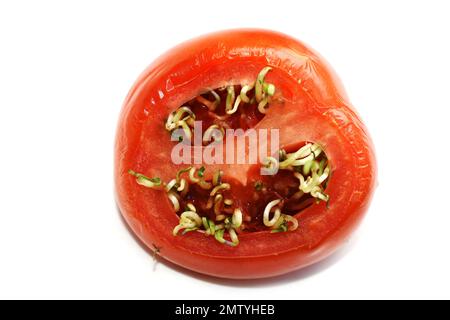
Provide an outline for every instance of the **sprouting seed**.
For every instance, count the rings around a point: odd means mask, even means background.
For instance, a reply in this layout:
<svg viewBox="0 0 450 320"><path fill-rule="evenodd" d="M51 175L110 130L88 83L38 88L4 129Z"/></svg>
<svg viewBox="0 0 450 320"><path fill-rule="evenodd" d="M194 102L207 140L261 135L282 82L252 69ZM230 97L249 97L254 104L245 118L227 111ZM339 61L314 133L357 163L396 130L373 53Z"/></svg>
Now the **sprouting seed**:
<svg viewBox="0 0 450 320"><path fill-rule="evenodd" d="M182 191L187 187L187 183L185 179L181 179L180 184L180 185L177 189L177 191L181 192Z"/></svg>
<svg viewBox="0 0 450 320"><path fill-rule="evenodd" d="M191 182L196 183L197 183L201 180L195 177L196 168L194 167L192 167L189 172L189 177L191 181Z"/></svg>
<svg viewBox="0 0 450 320"><path fill-rule="evenodd" d="M241 210L242 209L236 208L232 216L232 224L234 228L239 228L242 224L243 218L243 214Z"/></svg>
<svg viewBox="0 0 450 320"><path fill-rule="evenodd" d="M227 183L223 183L217 186L211 191L210 196L213 197L220 191L223 190L229 190L231 187L231 185Z"/></svg>
<svg viewBox="0 0 450 320"><path fill-rule="evenodd" d="M317 198L326 202L328 202L329 198L329 196L325 194L320 186L315 186L311 191L311 195L316 198Z"/></svg>
<svg viewBox="0 0 450 320"><path fill-rule="evenodd" d="M188 219L192 221L198 226L200 226L202 223L202 221L199 215L194 211L186 211L181 214L181 219Z"/></svg>
<svg viewBox="0 0 450 320"><path fill-rule="evenodd" d="M303 165L303 169L302 171L304 175L308 175L310 172L313 165L314 160L310 160L312 161L308 161Z"/></svg>
<svg viewBox="0 0 450 320"><path fill-rule="evenodd" d="M218 193L215 197L214 202L214 212L216 215L220 215L223 201L223 195L219 194Z"/></svg>
<svg viewBox="0 0 450 320"><path fill-rule="evenodd" d="M136 180L138 184L149 188L152 188L161 186L162 182L160 178L151 178L147 177L144 175L136 172L132 170L129 170L128 173L133 176L136 177Z"/></svg>
<svg viewBox="0 0 450 320"><path fill-rule="evenodd" d="M241 97L239 96L238 95L237 99L236 99L232 109L226 111L226 113L230 115L235 113L238 109L241 102Z"/></svg>
<svg viewBox="0 0 450 320"><path fill-rule="evenodd" d="M226 219L226 216L222 214L216 216L216 221L222 221Z"/></svg>
<svg viewBox="0 0 450 320"><path fill-rule="evenodd" d="M250 84L252 85L244 85L241 89L240 96L241 100L245 103L250 103L250 99L247 95L248 91L252 90L254 88L254 84Z"/></svg>
<svg viewBox="0 0 450 320"><path fill-rule="evenodd" d="M189 107L185 106L183 106L174 112L170 114L166 122L166 128L168 131L172 131L176 128L179 127L179 122L184 122L190 118L191 118L195 119L195 115ZM183 118L183 117L186 113L188 115L187 116Z"/></svg>
<svg viewBox="0 0 450 320"><path fill-rule="evenodd" d="M217 185L221 184L221 180L223 173L223 171L219 170L218 170L214 173L213 177L213 181L212 179L213 186L217 186Z"/></svg>
<svg viewBox="0 0 450 320"><path fill-rule="evenodd" d="M214 96L215 100L215 104L216 106L220 105L221 101L221 99L219 95L220 94L218 94L213 90L211 90L210 93Z"/></svg>
<svg viewBox="0 0 450 320"><path fill-rule="evenodd" d="M210 228L208 219L206 217L202 217L202 222L205 229L205 230L209 230L209 228Z"/></svg>
<svg viewBox="0 0 450 320"><path fill-rule="evenodd" d="M232 109L232 107L235 101L235 90L233 85L227 87L227 91L226 106L225 108L227 111Z"/></svg>
<svg viewBox="0 0 450 320"><path fill-rule="evenodd" d="M309 143L302 147L294 153L286 154L285 157L286 159L281 162L280 163L280 169L286 169L292 166L292 165L296 160L303 159L309 156L310 155L313 148L312 144ZM311 159L309 158L305 163Z"/></svg>
<svg viewBox="0 0 450 320"><path fill-rule="evenodd" d="M279 204L280 204L281 200L277 199L272 201L268 203L264 211L263 218L264 225L268 227L272 227L277 221L279 218L281 214L281 210L277 208L275 210L274 216L270 220L269 217L271 212L273 208Z"/></svg>
<svg viewBox="0 0 450 320"><path fill-rule="evenodd" d="M256 101L259 103L263 98L263 86L265 82L264 81L265 77L270 70L272 70L272 68L267 66L268 67L263 68L258 75L257 78L255 86L255 93Z"/></svg>
<svg viewBox="0 0 450 320"><path fill-rule="evenodd" d="M265 83L264 86L263 91L264 89L264 91L267 95L272 96L275 94L275 86L273 84L269 84Z"/></svg>
<svg viewBox="0 0 450 320"><path fill-rule="evenodd" d="M180 205L179 200L177 196L174 192L169 192L168 195L169 200L172 202L175 212L178 212L180 209Z"/></svg>
<svg viewBox="0 0 450 320"><path fill-rule="evenodd" d="M230 243L226 243L228 244L233 246L235 246L239 244L239 240L236 232L234 229L229 229L229 232L228 230L231 240L232 240L231 244Z"/></svg>
<svg viewBox="0 0 450 320"><path fill-rule="evenodd" d="M267 112L266 109L266 105L268 104L268 100L269 99L265 98L259 102L258 106L258 110L260 113L265 114Z"/></svg>
<svg viewBox="0 0 450 320"><path fill-rule="evenodd" d="M178 171L176 175L176 179L177 183L179 183L181 179L181 175L184 173L190 172L189 171L193 168L191 167L187 167L189 168L182 169Z"/></svg>
<svg viewBox="0 0 450 320"><path fill-rule="evenodd" d="M289 231L295 231L298 227L299 224L297 219L294 217L290 215L284 214L286 215L283 215L284 220L288 223L292 223L291 224L288 228Z"/></svg>
<svg viewBox="0 0 450 320"><path fill-rule="evenodd" d="M223 244L224 244L226 240L223 238L225 230L223 229L219 229L221 230L216 230L215 235L215 239L219 242Z"/></svg>
<svg viewBox="0 0 450 320"><path fill-rule="evenodd" d="M188 211L197 212L197 211L196 207L191 203L188 203L186 206L188 210L185 211Z"/></svg>
<svg viewBox="0 0 450 320"><path fill-rule="evenodd" d="M176 179L172 179L169 183L168 182L165 188L167 192L168 192L174 188L177 184L177 180Z"/></svg>
<svg viewBox="0 0 450 320"><path fill-rule="evenodd" d="M202 179L196 184L199 186L203 189L206 190L210 190L212 188L212 184L210 182L206 182L206 181Z"/></svg>

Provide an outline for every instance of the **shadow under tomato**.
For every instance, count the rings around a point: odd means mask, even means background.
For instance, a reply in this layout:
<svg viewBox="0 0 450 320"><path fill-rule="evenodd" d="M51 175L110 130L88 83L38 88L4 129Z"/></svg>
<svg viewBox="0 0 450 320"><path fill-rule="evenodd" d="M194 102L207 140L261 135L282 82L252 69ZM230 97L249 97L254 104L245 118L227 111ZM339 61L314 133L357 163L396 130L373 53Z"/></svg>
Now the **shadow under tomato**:
<svg viewBox="0 0 450 320"><path fill-rule="evenodd" d="M328 257L321 261L312 265L283 275L260 279L251 279L247 280L239 279L229 279L219 278L198 273L179 266L156 255L153 250L148 247L142 240L137 237L123 217L118 206L116 205L118 214L121 221L138 245L151 256L155 257L154 271L157 271L157 264L161 264L176 271L202 281L219 285L239 287L261 287L274 286L301 280L311 277L324 271L332 266L346 256L352 249L355 243L354 239L357 234L353 235L352 239L345 244L335 252Z"/></svg>

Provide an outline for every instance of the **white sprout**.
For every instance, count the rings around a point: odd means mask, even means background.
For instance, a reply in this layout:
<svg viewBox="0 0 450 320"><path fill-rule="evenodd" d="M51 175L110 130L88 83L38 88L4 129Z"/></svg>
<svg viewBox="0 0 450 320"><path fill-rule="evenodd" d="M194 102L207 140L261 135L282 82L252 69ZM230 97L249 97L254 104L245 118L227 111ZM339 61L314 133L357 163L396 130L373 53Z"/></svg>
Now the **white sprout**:
<svg viewBox="0 0 450 320"><path fill-rule="evenodd" d="M160 178L152 178L146 177L146 176L139 173L134 172L133 170L129 170L128 173L133 176L136 177L136 181L138 184L148 188L152 188L161 186L162 182Z"/></svg>
<svg viewBox="0 0 450 320"><path fill-rule="evenodd" d="M266 75L272 68L267 66L268 67L263 68L258 75L257 78L255 86L255 93L256 101L259 103L263 98L263 91L264 79Z"/></svg>
<svg viewBox="0 0 450 320"><path fill-rule="evenodd" d="M203 217L202 219L203 225L206 231L206 235L214 235L215 233L216 227L213 221L208 219L209 218Z"/></svg>
<svg viewBox="0 0 450 320"><path fill-rule="evenodd" d="M245 103L249 103L250 102L250 98L247 96L247 92L253 89L254 88L254 84L250 84L252 85L244 85L241 90L240 95L241 100Z"/></svg>
<svg viewBox="0 0 450 320"><path fill-rule="evenodd" d="M278 205L281 201L281 200L277 199L279 200L274 200L268 203L264 211L263 217L263 221L265 226L270 227L274 225L277 221L279 218L281 214L281 210L277 208L275 211L274 215L272 219L269 219L270 214L273 208Z"/></svg>
<svg viewBox="0 0 450 320"><path fill-rule="evenodd" d="M196 208L192 203L188 203L186 206L190 211L197 212Z"/></svg>
<svg viewBox="0 0 450 320"><path fill-rule="evenodd" d="M191 182L196 183L197 183L201 180L195 177L196 168L194 167L192 167L189 172L189 177L191 181Z"/></svg>
<svg viewBox="0 0 450 320"><path fill-rule="evenodd" d="M291 224L288 229L290 231L295 231L298 227L299 224L297 219L295 217L288 215L283 215L283 217L285 220L286 221L291 223Z"/></svg>
<svg viewBox="0 0 450 320"><path fill-rule="evenodd" d="M226 241L223 237L225 230L223 229L219 229L218 231L216 227L215 238L216 240L221 243L224 244Z"/></svg>
<svg viewBox="0 0 450 320"><path fill-rule="evenodd" d="M241 98L239 95L235 101L233 108L231 110L227 110L226 113L230 115L235 113L238 109L241 102Z"/></svg>
<svg viewBox="0 0 450 320"><path fill-rule="evenodd" d="M234 228L238 228L242 225L243 217L242 211L238 208L236 208L232 216L232 224Z"/></svg>
<svg viewBox="0 0 450 320"><path fill-rule="evenodd" d="M214 173L212 183L215 187L216 186L219 184L220 184L221 178L223 174L223 171L219 170L218 170Z"/></svg>
<svg viewBox="0 0 450 320"><path fill-rule="evenodd" d="M202 219L196 212L192 211L186 211L181 214L179 223L173 230L173 235L176 236L180 230L184 229L186 231L190 231L197 230L203 223Z"/></svg>
<svg viewBox="0 0 450 320"><path fill-rule="evenodd" d="M265 92L266 93L268 94L266 95L273 96L275 94L275 90L276 90L275 86L272 84L265 84L265 86L263 86L263 88Z"/></svg>
<svg viewBox="0 0 450 320"><path fill-rule="evenodd" d="M314 154L312 153L310 153L307 157L293 161L291 164L291 166L297 167L298 166L302 166L308 162L314 160L315 158Z"/></svg>
<svg viewBox="0 0 450 320"><path fill-rule="evenodd" d="M216 217L216 221L222 221L226 219L226 216L222 214L217 216Z"/></svg>
<svg viewBox="0 0 450 320"><path fill-rule="evenodd" d="M294 153L286 154L286 160L282 161L280 164L280 168L283 169L287 168L292 165L293 162L300 158L303 158L311 154L311 150L312 144L309 143L304 146Z"/></svg>
<svg viewBox="0 0 450 320"><path fill-rule="evenodd" d="M209 230L210 226L209 225L209 221L208 221L209 219L205 217L202 217L202 222L205 229L205 230Z"/></svg>
<svg viewBox="0 0 450 320"><path fill-rule="evenodd" d="M235 100L235 90L233 85L227 87L227 94L225 110L227 110L227 111L232 109L233 104Z"/></svg>
<svg viewBox="0 0 450 320"><path fill-rule="evenodd" d="M323 193L322 188L319 186L315 186L311 191L311 195L316 198L317 198L326 202L329 200L329 196Z"/></svg>
<svg viewBox="0 0 450 320"><path fill-rule="evenodd" d="M330 169L328 165L319 177L318 172L321 166L314 160L311 166L312 176L309 176L306 180L302 174L298 172L294 173L294 175L299 181L299 190L304 193L310 193L312 197L325 201L329 201L329 196L325 194L321 186L320 185L328 178Z"/></svg>
<svg viewBox="0 0 450 320"><path fill-rule="evenodd" d="M183 122L189 118L191 118L195 119L195 115L189 107L185 106L183 106L176 111L170 114L166 122L166 128L169 132L173 130L177 127L179 127L178 123L179 123L185 114L187 114L187 117L185 117Z"/></svg>
<svg viewBox="0 0 450 320"><path fill-rule="evenodd" d="M314 163L314 160L313 160L306 162L303 166L303 170L302 170L304 175L308 175L309 174Z"/></svg>
<svg viewBox="0 0 450 320"><path fill-rule="evenodd" d="M223 183L215 187L214 188L211 192L210 195L212 197L214 197L219 191L224 190L229 190L231 188L230 184L226 183Z"/></svg>
<svg viewBox="0 0 450 320"><path fill-rule="evenodd" d="M219 194L218 193L215 197L214 202L214 212L216 215L220 215L221 211L221 207L223 200L223 195Z"/></svg>
<svg viewBox="0 0 450 320"><path fill-rule="evenodd" d="M281 214L281 215L277 221L272 228L272 233L282 232L291 231L295 231L298 227L299 224L297 219L295 217L285 214Z"/></svg>
<svg viewBox="0 0 450 320"><path fill-rule="evenodd" d="M318 183L323 183L328 177L330 172L330 168L328 165L324 170L324 171L321 176L320 176L318 180L320 182Z"/></svg>
<svg viewBox="0 0 450 320"><path fill-rule="evenodd" d="M180 205L179 200L177 196L174 192L169 192L168 195L169 200L172 202L175 212L178 212L180 209Z"/></svg>
<svg viewBox="0 0 450 320"><path fill-rule="evenodd" d="M194 225L200 226L202 223L202 221L199 215L194 211L186 211L181 214L181 219L187 220L186 219L190 220L196 224Z"/></svg>
<svg viewBox="0 0 450 320"><path fill-rule="evenodd" d="M220 96L213 90L211 90L210 93L214 96L215 100L215 104L218 105L220 104L221 100Z"/></svg>
<svg viewBox="0 0 450 320"><path fill-rule="evenodd" d="M232 241L232 245L235 246L239 244L239 240L236 232L234 229L229 229L228 231L231 239Z"/></svg>
<svg viewBox="0 0 450 320"><path fill-rule="evenodd" d="M202 189L207 190L211 189L212 188L212 184L208 182L207 182L202 179L203 180L201 180L197 183Z"/></svg>
<svg viewBox="0 0 450 320"><path fill-rule="evenodd" d="M207 208L208 210L212 208L214 204L214 199L211 197L210 197L207 202L206 206L206 210Z"/></svg>
<svg viewBox="0 0 450 320"><path fill-rule="evenodd" d="M177 236L178 232L181 230L186 228L187 227L181 224L177 225L173 230L173 235L176 236Z"/></svg>
<svg viewBox="0 0 450 320"><path fill-rule="evenodd" d="M258 111L263 114L267 113L266 112L266 105L268 104L268 100L269 99L265 98L259 102L258 107Z"/></svg>
<svg viewBox="0 0 450 320"><path fill-rule="evenodd" d="M168 193L177 183L177 180L176 179L172 179L168 184L167 182L166 188L165 188Z"/></svg>

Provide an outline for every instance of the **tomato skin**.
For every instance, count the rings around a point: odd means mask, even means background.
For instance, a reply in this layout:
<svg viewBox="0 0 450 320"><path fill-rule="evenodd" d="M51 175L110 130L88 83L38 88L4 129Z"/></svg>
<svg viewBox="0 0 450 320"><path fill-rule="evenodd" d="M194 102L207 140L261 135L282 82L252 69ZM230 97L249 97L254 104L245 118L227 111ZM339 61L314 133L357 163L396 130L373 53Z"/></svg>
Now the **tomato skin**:
<svg viewBox="0 0 450 320"><path fill-rule="evenodd" d="M156 60L139 78L126 98L118 126L115 151L115 179L118 205L125 219L137 236L151 249L155 245L160 248L160 255L171 262L192 270L217 277L241 279L260 278L280 275L310 265L330 255L347 239L360 222L371 201L376 181L376 164L373 146L367 130L349 101L340 81L325 61L316 53L297 40L282 34L269 31L252 29L223 31L200 37L177 46ZM172 231L178 220L168 200L163 197L160 191L143 188L126 172L131 169L168 181L179 168L170 162L170 136L164 130L163 123L169 113L185 102L199 94L203 88L216 88L231 82L242 83L252 80L260 69L267 65L274 67L268 78L287 99L282 112L272 107L259 127L280 127L281 146L288 146L299 141L315 141L323 147L332 165L332 175L327 190L331 200L328 209L324 203L312 206L301 212L299 229L293 232L274 234L267 232L258 232L242 235L240 245L232 248L218 243L212 238L194 232L187 235L174 237ZM249 168L244 168L236 176L241 176Z"/></svg>

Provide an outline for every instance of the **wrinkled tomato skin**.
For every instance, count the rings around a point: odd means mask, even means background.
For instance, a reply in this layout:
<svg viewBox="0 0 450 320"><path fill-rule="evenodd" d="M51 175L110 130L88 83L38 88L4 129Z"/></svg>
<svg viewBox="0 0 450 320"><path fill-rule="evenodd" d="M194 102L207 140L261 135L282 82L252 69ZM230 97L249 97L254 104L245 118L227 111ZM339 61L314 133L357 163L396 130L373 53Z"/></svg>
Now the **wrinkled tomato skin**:
<svg viewBox="0 0 450 320"><path fill-rule="evenodd" d="M180 266L205 274L224 278L247 279L277 276L310 265L330 255L345 241L359 224L371 201L376 181L376 164L373 146L367 130L349 101L339 80L323 58L299 41L288 36L270 31L252 29L224 31L207 35L179 45L158 58L139 78L126 98L118 125L115 150L115 180L118 204L124 218L138 237L150 248L158 247L160 256ZM272 234L266 231L243 234L237 247L229 247L199 233L192 232L183 236L174 237L171 232L179 220L164 192L139 186L127 171L132 169L150 176L158 176L168 182L180 167L170 162L170 154L173 143L164 127L164 122L169 113L207 88L217 88L230 83L249 83L266 64L274 68L267 76L267 81L274 84L285 100L284 104L270 107L266 116L257 126L264 128L279 128L281 148L307 141L319 143L325 151L331 164L332 174L326 190L331 199L328 207L323 203L308 207L297 216L301 226L294 232ZM230 166L221 166L225 173L239 178L244 187L251 178L245 175L249 168L234 168Z"/></svg>

